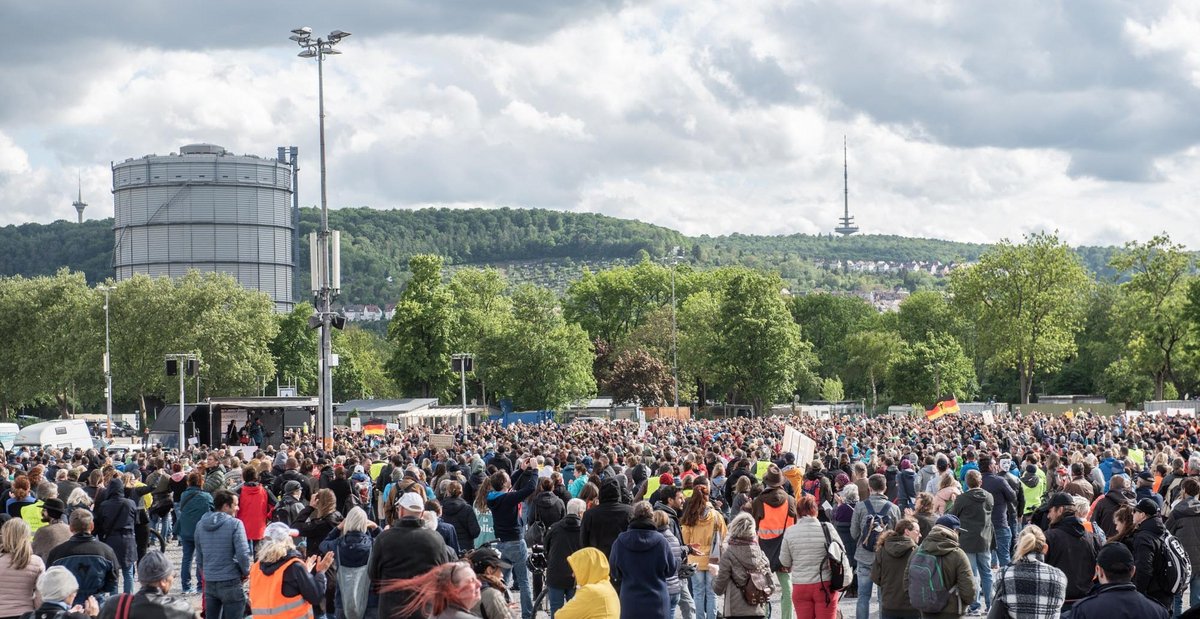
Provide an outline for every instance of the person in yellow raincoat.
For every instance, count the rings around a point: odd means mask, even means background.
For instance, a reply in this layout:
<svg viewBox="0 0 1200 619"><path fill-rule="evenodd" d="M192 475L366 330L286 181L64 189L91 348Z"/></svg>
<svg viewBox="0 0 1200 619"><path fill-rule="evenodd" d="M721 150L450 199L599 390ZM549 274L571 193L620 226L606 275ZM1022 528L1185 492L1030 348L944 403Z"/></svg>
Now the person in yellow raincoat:
<svg viewBox="0 0 1200 619"><path fill-rule="evenodd" d="M567 560L575 575L576 589L574 596L554 614L556 619L620 619L620 604L618 595L610 581L608 560L602 552L595 548L588 547L579 550L569 556Z"/></svg>

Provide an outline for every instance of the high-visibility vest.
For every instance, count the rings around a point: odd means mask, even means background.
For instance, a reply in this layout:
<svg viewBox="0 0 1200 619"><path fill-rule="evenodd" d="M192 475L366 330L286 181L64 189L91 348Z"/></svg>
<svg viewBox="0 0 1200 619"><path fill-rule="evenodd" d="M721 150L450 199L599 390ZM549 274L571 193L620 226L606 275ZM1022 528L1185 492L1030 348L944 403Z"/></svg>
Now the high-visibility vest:
<svg viewBox="0 0 1200 619"><path fill-rule="evenodd" d="M758 524L758 536L760 540L769 540L782 536L787 528L795 524L795 518L788 513L789 506L787 501L778 506L772 506L763 502L764 517Z"/></svg>
<svg viewBox="0 0 1200 619"><path fill-rule="evenodd" d="M1140 449L1129 449L1128 454L1130 459L1134 461L1139 467L1144 468L1145 464L1145 455L1144 450Z"/></svg>
<svg viewBox="0 0 1200 619"><path fill-rule="evenodd" d="M282 592L284 573L294 563L302 563L299 558L293 557L268 576L260 568L260 562L255 562L251 567L249 579L249 599L252 619L313 619L313 607L301 596L285 597Z"/></svg>
<svg viewBox="0 0 1200 619"><path fill-rule="evenodd" d="M29 526L32 533L35 533L46 524L43 520L42 516L43 506L43 502L39 500L33 503L20 508L20 516Z"/></svg>
<svg viewBox="0 0 1200 619"><path fill-rule="evenodd" d="M653 495L659 488L661 484L660 478L656 477L652 477L646 480L646 490L644 496L640 497L644 500Z"/></svg>
<svg viewBox="0 0 1200 619"><path fill-rule="evenodd" d="M759 461L756 466L755 471L755 477L759 480L757 481L762 481L765 475L768 471L770 466L771 466L771 462L765 461Z"/></svg>
<svg viewBox="0 0 1200 619"><path fill-rule="evenodd" d="M1040 506L1046 493L1046 479L1042 476L1038 476L1038 481L1036 485L1032 487L1027 486L1023 481L1020 484L1024 498L1025 510L1025 514L1031 514Z"/></svg>

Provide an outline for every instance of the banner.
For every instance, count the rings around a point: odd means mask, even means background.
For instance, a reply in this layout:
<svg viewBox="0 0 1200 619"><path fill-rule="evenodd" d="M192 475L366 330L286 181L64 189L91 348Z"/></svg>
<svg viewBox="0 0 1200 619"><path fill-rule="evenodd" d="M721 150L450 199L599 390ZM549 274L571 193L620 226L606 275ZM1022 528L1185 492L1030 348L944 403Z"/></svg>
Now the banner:
<svg viewBox="0 0 1200 619"><path fill-rule="evenodd" d="M429 441L431 447L435 449L447 449L453 446L454 442L454 436L447 434L431 434Z"/></svg>
<svg viewBox="0 0 1200 619"><path fill-rule="evenodd" d="M815 440L802 433L791 426L785 426L783 442L783 451L790 452L795 456L795 463L797 467L804 468L811 462L814 456L816 445Z"/></svg>

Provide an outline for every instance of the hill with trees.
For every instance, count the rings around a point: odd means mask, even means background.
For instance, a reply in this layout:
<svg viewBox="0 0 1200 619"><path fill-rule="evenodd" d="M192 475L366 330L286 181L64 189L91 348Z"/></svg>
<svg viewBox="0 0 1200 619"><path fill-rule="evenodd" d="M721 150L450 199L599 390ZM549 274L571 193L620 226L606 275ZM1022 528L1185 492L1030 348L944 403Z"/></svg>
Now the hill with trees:
<svg viewBox="0 0 1200 619"><path fill-rule="evenodd" d="M643 256L662 257L677 245L697 270L736 265L776 272L794 292L829 291L840 292L903 289L911 291L944 287L944 279L921 270L901 268L885 272L863 272L850 268L849 262L879 261L901 265L912 263L958 264L976 261L989 245L888 235L731 235L689 237L665 227L596 214L540 209L458 209L380 210L363 207L331 210L330 227L342 231L343 303L394 303L409 278L408 261L413 255L434 254L442 256L450 272L467 266L495 266L513 287L528 282L562 293L587 268L592 271L638 263ZM112 219L0 227L0 275L47 276L64 267L82 273L93 284L111 276ZM1114 276L1108 264L1117 247L1077 247L1085 267L1104 280ZM300 233L303 237L319 226L319 210L301 209ZM308 246L302 242L299 281L308 281Z"/></svg>

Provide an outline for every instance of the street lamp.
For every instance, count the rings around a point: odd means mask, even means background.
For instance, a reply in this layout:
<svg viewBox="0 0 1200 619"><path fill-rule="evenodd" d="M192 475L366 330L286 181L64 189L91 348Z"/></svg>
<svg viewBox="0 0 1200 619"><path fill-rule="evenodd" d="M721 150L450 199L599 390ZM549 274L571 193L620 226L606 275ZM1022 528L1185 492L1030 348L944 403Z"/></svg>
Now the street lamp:
<svg viewBox="0 0 1200 619"><path fill-rule="evenodd" d="M671 252L671 254L664 259L670 261L671 269L672 345L673 396L676 413L679 406L678 377L677 332L676 317L676 289L675 284L676 268L681 256L681 251L679 246L673 246Z"/></svg>
<svg viewBox="0 0 1200 619"><path fill-rule="evenodd" d="M333 411L332 406L331 325L333 321L332 300L340 288L340 272L337 235L329 230L328 215L325 135L325 115L323 97L323 63L325 55L334 55L342 53L333 47L351 33L335 29L326 37L313 39L311 27L293 29L291 39L303 49L298 55L303 58L316 58L318 67L319 139L321 223L320 231L310 249L313 256L309 262L316 267L312 273L313 289L317 299L317 318L321 329L320 344L320 374L318 386L319 398L318 409L322 436L327 448L332 446ZM334 245L331 264L331 244Z"/></svg>
<svg viewBox="0 0 1200 619"><path fill-rule="evenodd" d="M466 390L465 373L473 371L473 355L470 353L453 353L452 359L451 369L460 373L461 385L461 426L464 432L467 427Z"/></svg>
<svg viewBox="0 0 1200 619"><path fill-rule="evenodd" d="M186 448L185 427L185 376L194 375L198 377L200 357L194 353L172 353L166 355L166 374L170 376L179 375L179 406L178 410L179 416L178 437L180 454L183 454ZM197 394L197 403L200 401Z"/></svg>
<svg viewBox="0 0 1200 619"><path fill-rule="evenodd" d="M105 316L105 351L103 359L103 371L105 376L106 386L105 390L106 400L106 414L107 418L106 439L111 441L112 436L113 414L112 381L110 351L109 308L110 293L115 287L105 285L97 286L97 290L102 291L105 296L104 308Z"/></svg>

